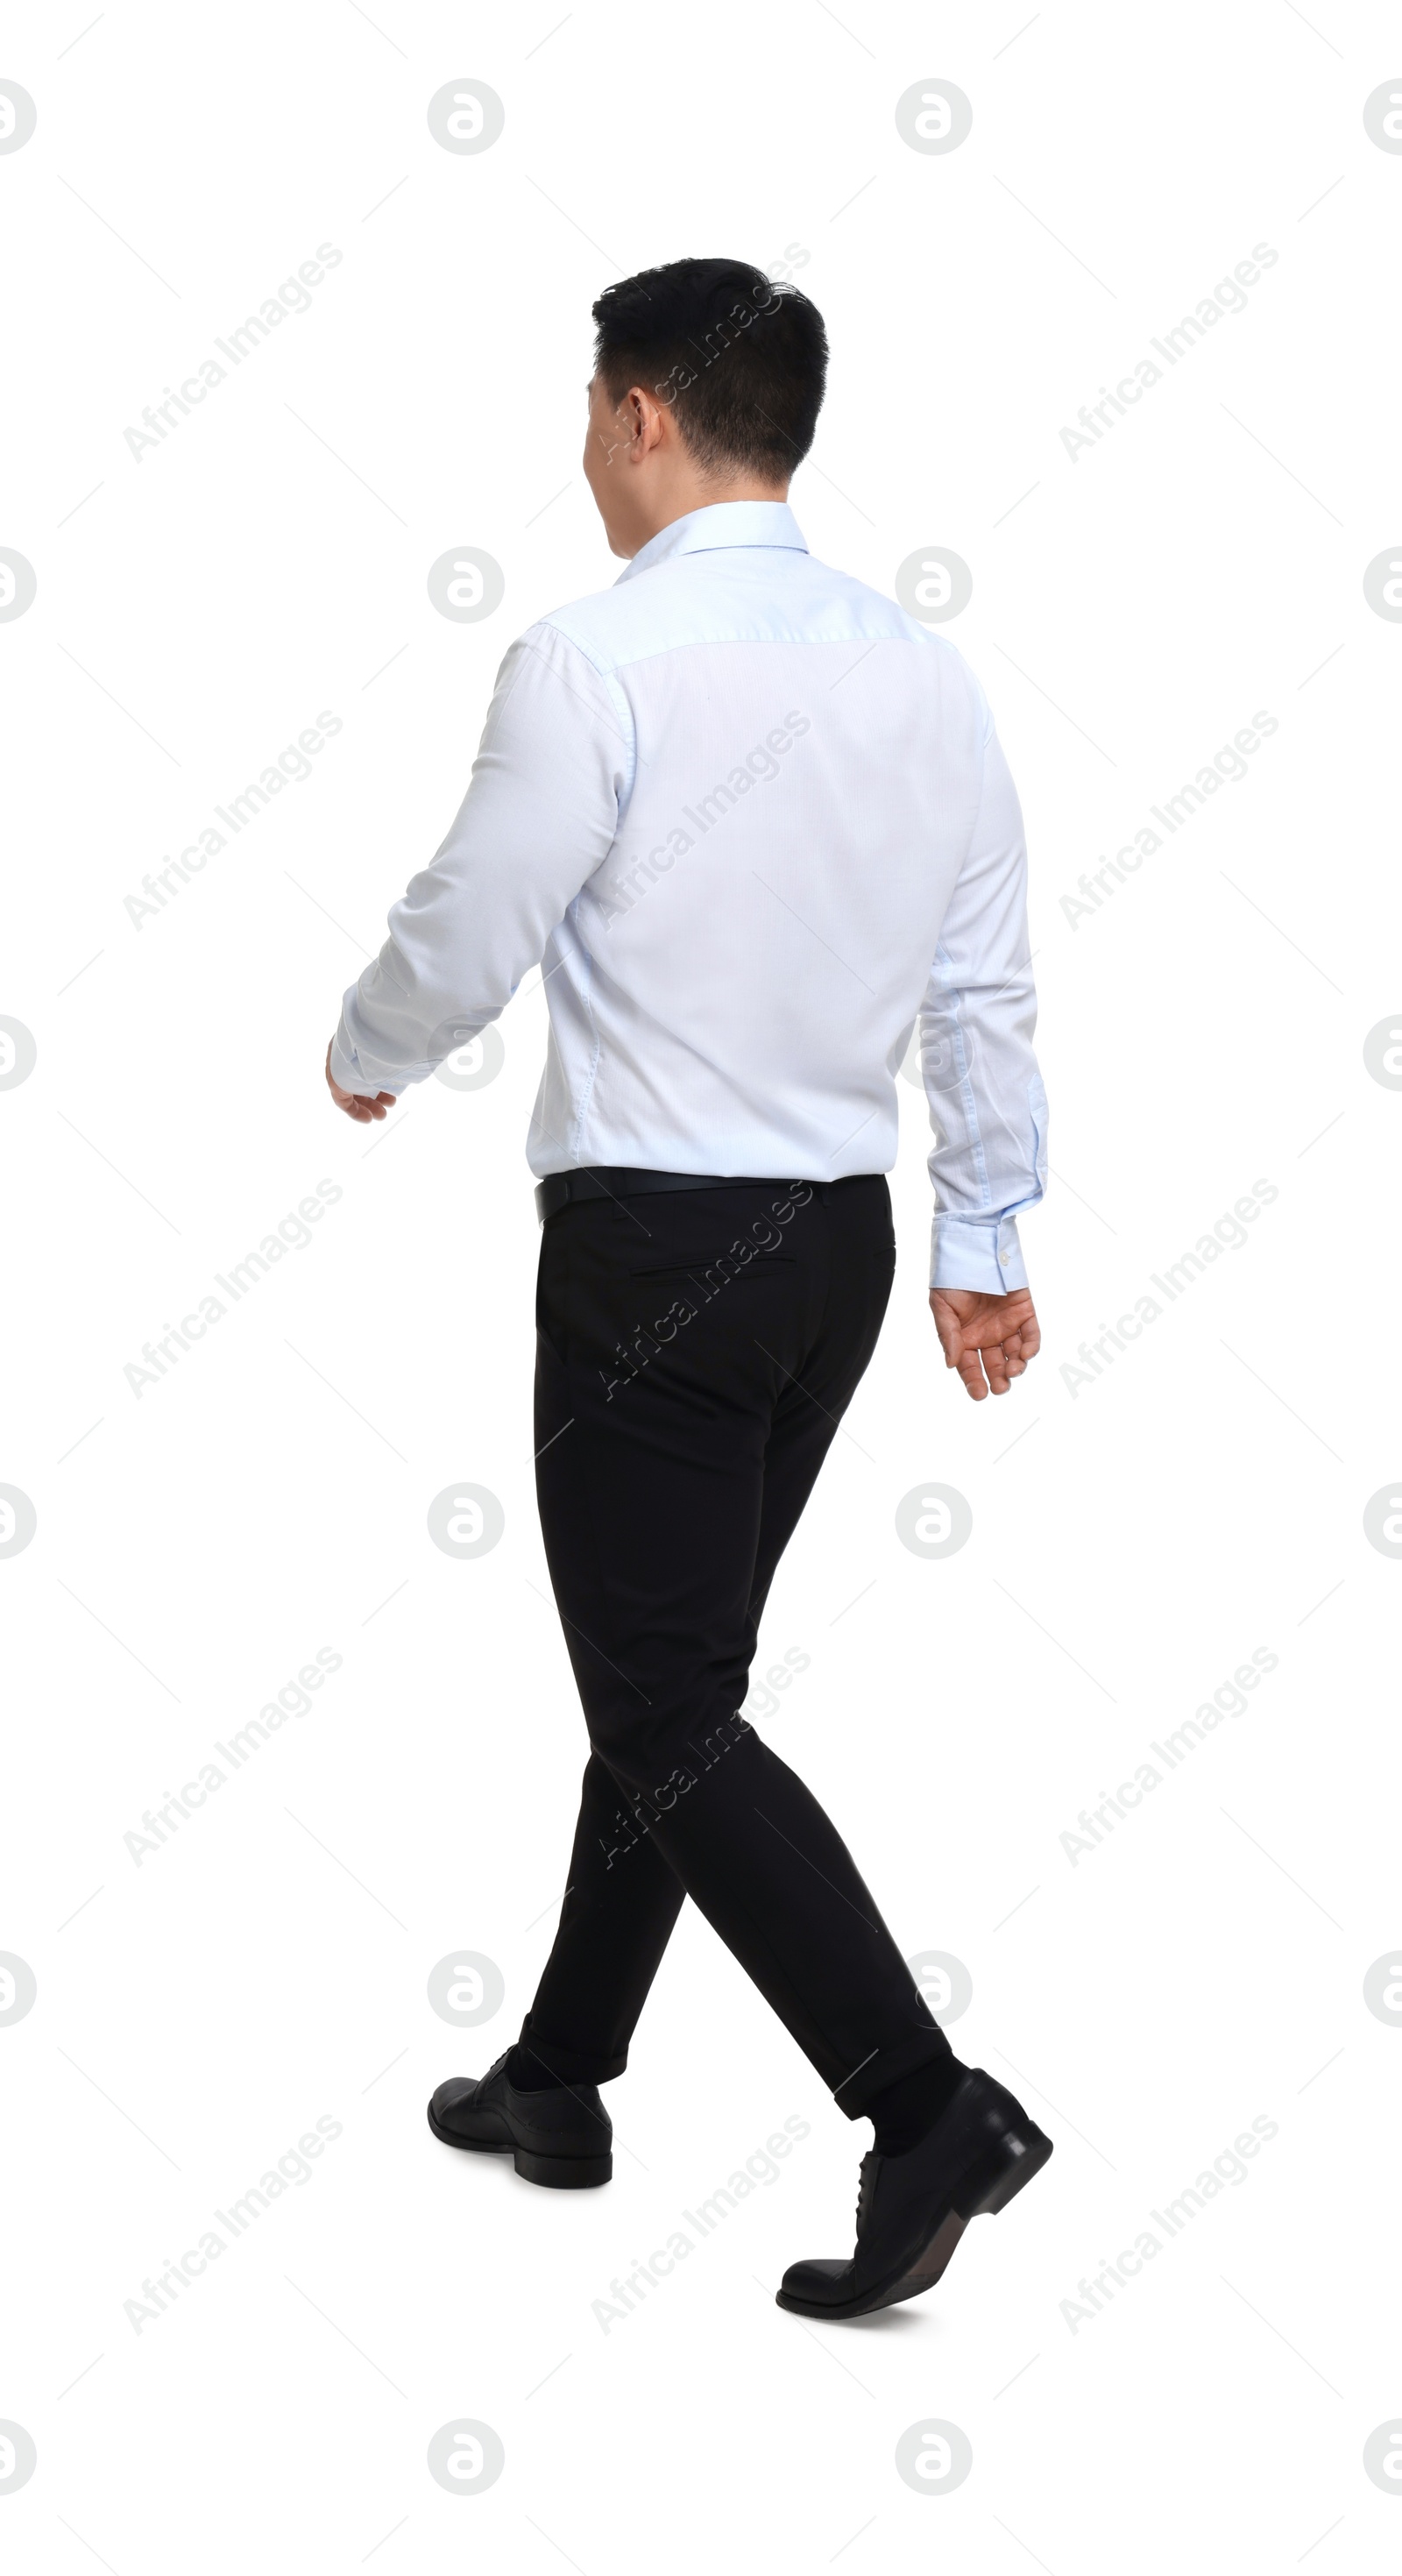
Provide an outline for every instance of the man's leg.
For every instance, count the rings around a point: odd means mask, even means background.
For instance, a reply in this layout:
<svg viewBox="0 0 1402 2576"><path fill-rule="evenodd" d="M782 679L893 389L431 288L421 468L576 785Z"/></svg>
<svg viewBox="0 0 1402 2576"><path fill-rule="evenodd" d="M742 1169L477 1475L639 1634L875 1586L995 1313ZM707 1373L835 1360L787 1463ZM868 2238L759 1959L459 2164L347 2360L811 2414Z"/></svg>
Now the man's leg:
<svg viewBox="0 0 1402 2576"><path fill-rule="evenodd" d="M512 2078L526 2088L544 2083L551 2074L568 2083L605 2081L625 2071L629 2042L687 1891L656 1843L620 1821L625 1792L595 1752L586 1767L566 1889L555 1940L511 2064Z"/></svg>
<svg viewBox="0 0 1402 2576"><path fill-rule="evenodd" d="M539 1500L553 1582L594 1747L561 1930L523 2037L566 2080L600 2081L617 2071L680 1901L670 1881L692 1894L853 2117L879 2092L950 2053L839 1834L803 1784L739 1716L762 1596L839 1420L872 1352L889 1291L893 1248L884 1180L818 1185L767 1185L573 1205L548 1224L542 1246L537 1431Z"/></svg>

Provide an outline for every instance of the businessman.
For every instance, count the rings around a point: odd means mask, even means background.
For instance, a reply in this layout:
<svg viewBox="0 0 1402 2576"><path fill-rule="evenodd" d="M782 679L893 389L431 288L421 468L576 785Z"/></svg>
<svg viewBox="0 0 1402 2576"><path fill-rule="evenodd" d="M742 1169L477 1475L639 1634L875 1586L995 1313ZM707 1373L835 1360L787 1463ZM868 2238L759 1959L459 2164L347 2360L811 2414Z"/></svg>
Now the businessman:
<svg viewBox="0 0 1402 2576"><path fill-rule="evenodd" d="M896 1258L887 1174L898 1148L895 1078L917 1026L935 1145L930 1303L945 1361L975 1401L1006 1393L1039 1348L1016 1222L1045 1186L1046 1107L1033 1053L1022 817L982 690L954 648L868 587L813 560L785 497L823 401L828 344L812 302L741 261L687 259L641 273L601 295L583 467L622 573L612 587L539 620L506 653L465 800L440 850L391 912L387 945L346 995L325 1071L337 1107L368 1123L503 1010L526 972L540 964L551 1031L527 1146L540 1221L534 1440L544 1545L591 1747L556 1939L518 2039L485 2075L441 2084L428 2123L449 2146L512 2155L516 2173L542 2186L585 2187L611 2178L611 2125L597 2087L618 2075L684 1897L691 1896L850 2116L872 2119L852 2256L791 2265L778 2304L803 2315L847 2319L919 2294L939 2278L971 2217L1001 2209L1050 2156L1051 2144L1002 2085L953 2056L835 1823L741 1714L767 1590L880 1332Z"/></svg>

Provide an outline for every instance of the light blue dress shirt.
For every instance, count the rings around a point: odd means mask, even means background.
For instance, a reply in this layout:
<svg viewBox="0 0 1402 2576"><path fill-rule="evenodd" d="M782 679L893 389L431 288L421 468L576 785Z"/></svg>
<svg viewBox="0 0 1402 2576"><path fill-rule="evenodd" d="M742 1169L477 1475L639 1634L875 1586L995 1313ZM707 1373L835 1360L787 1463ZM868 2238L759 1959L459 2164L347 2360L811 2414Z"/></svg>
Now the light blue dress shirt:
<svg viewBox="0 0 1402 2576"><path fill-rule="evenodd" d="M345 997L330 1069L347 1090L400 1092L500 1014L526 972L541 963L551 1032L526 1152L536 1175L595 1164L818 1181L891 1169L898 1144L896 1077L916 1026L934 1137L931 1286L997 1291L1026 1285L1016 1219L1045 1189L1047 1113L1032 1044L1035 1010L1025 914L1026 851L1018 799L979 684L953 645L853 578L813 560L785 503L721 502L674 521L642 549L611 588L540 619L506 653L465 800L441 848L389 914L389 941Z"/></svg>

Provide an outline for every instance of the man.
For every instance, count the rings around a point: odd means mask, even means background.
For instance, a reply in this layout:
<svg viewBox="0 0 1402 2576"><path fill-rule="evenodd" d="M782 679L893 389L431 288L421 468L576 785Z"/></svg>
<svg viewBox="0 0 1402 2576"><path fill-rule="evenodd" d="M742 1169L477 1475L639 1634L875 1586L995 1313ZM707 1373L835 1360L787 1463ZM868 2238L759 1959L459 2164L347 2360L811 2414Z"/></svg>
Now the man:
<svg viewBox="0 0 1402 2576"><path fill-rule="evenodd" d="M338 1107L367 1122L499 1012L539 961L552 1033L527 1147L543 1226L537 1296L536 1481L546 1553L592 1746L556 1940L518 2041L481 2079L450 2079L428 2106L433 2134L453 2146L512 2154L518 2175L557 2188L607 2182L612 2128L596 2087L617 2075L682 1901L689 1894L764 1993L849 2117L871 2116L854 2259L791 2266L778 2303L807 2316L854 2317L930 2287L972 2215L1003 2208L1052 2148L1004 2087L954 2058L835 1826L740 1714L766 1592L883 1321L896 1256L887 1182L898 1139L894 1080L918 1019L938 1196L929 1299L946 1360L975 1400L1005 1392L1039 1348L1015 1220L1044 1188L1046 1112L1032 1050L1021 813L981 690L955 650L876 593L812 560L785 498L822 403L828 347L808 299L738 261L682 260L621 283L600 296L584 470L623 573L613 587L534 624L505 656L467 797L441 849L390 915L391 939L346 997L326 1071Z"/></svg>

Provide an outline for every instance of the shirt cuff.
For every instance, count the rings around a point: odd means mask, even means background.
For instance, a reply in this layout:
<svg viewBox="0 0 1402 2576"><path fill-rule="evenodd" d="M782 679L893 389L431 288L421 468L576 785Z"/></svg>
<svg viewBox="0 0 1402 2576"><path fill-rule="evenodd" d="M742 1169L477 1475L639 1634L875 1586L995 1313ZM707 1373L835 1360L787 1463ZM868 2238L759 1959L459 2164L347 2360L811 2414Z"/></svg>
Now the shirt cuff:
<svg viewBox="0 0 1402 2576"><path fill-rule="evenodd" d="M393 1090L397 1098L404 1085L381 1080L372 1080L363 1073L343 1047L339 1028L331 1043L329 1069L333 1081L344 1090L362 1097L374 1097L382 1091Z"/></svg>
<svg viewBox="0 0 1402 2576"><path fill-rule="evenodd" d="M1029 1286L1015 1219L1008 1215L981 1220L956 1218L937 1213L933 1221L930 1286L934 1289L977 1291L994 1295Z"/></svg>

